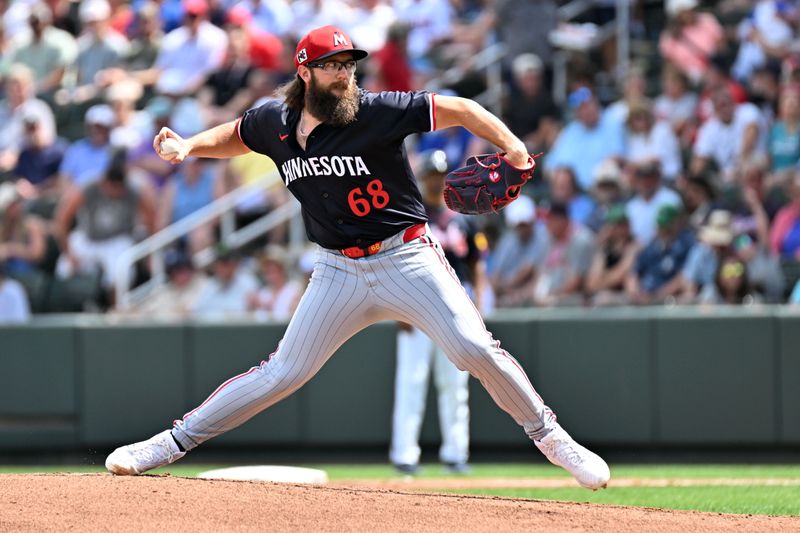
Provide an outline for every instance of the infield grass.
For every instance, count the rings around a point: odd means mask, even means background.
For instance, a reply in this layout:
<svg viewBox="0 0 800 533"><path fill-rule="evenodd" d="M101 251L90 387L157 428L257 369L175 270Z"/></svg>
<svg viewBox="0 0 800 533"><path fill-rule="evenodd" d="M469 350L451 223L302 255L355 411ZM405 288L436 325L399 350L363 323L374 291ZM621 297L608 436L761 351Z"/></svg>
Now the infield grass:
<svg viewBox="0 0 800 533"><path fill-rule="evenodd" d="M470 488L433 489L440 492L610 504L655 507L659 508L747 514L786 515L800 516L800 485L775 486L762 484L764 480L788 480L800 482L800 465L612 465L612 485L607 489L594 492L579 488L480 488L478 479L568 479L569 475L556 467L542 464L475 464L468 476L447 475L438 464L424 465L417 477L421 479L445 479L449 481L462 477L470 482ZM331 481L366 481L395 480L401 477L389 465L377 464L354 465L334 464L305 465L325 470ZM734 486L715 486L707 485L654 487L646 486L632 487L628 486L614 487L613 478L620 479L655 480L707 480L711 483L723 479L745 480L752 479L753 483ZM103 472L102 466L0 466L0 473ZM189 463L174 465L154 472L158 474L193 477L203 471L230 465L198 465Z"/></svg>

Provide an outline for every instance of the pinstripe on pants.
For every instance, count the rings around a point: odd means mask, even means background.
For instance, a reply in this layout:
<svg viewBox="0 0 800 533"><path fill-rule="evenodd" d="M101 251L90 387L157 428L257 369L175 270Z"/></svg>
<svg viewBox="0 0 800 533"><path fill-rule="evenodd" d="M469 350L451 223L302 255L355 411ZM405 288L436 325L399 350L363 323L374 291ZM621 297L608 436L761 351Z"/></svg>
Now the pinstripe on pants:
<svg viewBox="0 0 800 533"><path fill-rule="evenodd" d="M482 319L447 262L438 241L429 233L404 245L395 238L376 255L358 259L350 259L334 251L319 248L314 270L308 287L275 353L266 361L244 373L225 382L202 404L175 423L173 434L186 450L236 427L258 413L290 395L315 375L336 350L353 335L373 323L384 320L401 320L419 328L440 346L458 368L467 371L481 382L497 404L521 425L529 437L538 439L545 435L555 423L555 416L538 395L520 366L485 329Z"/></svg>

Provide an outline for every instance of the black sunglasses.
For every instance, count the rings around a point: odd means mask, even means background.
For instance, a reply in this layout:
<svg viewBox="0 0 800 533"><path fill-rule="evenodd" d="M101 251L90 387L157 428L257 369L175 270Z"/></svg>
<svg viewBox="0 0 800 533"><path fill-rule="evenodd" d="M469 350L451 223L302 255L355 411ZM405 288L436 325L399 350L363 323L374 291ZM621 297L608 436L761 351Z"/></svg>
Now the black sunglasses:
<svg viewBox="0 0 800 533"><path fill-rule="evenodd" d="M311 68L317 68L322 70L327 73L337 73L343 69L344 69L350 74L356 70L356 61L352 60L344 61L338 61L332 60L330 61L310 63L307 66Z"/></svg>

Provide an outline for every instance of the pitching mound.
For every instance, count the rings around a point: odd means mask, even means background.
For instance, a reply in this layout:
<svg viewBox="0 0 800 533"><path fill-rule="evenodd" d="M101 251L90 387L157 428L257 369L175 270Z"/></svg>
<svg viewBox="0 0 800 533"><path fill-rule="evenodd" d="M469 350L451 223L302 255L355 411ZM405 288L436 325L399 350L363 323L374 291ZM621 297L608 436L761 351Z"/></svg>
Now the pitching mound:
<svg viewBox="0 0 800 533"><path fill-rule="evenodd" d="M800 519L701 513L500 498L416 493L366 488L287 485L258 482L221 481L152 476L122 477L100 474L43 475L0 475L0 531L30 532L53 531L177 531L210 532L231 531L312 532L373 531L390 532L467 531L496 533L506 531L682 531L724 531L739 530L768 532L800 530Z"/></svg>

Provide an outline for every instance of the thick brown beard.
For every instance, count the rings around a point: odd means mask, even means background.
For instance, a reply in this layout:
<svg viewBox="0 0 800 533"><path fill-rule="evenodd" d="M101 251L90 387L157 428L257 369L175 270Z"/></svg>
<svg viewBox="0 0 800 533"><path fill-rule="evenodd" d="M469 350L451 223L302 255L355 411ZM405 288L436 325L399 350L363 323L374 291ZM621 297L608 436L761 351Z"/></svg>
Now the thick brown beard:
<svg viewBox="0 0 800 533"><path fill-rule="evenodd" d="M359 106L359 97L357 85L352 77L349 82L337 82L331 85L329 89L323 89L318 84L316 78L312 76L305 93L305 106L308 112L316 118L327 124L338 127L349 125L355 121ZM345 89L344 94L340 97L331 92L333 88Z"/></svg>

